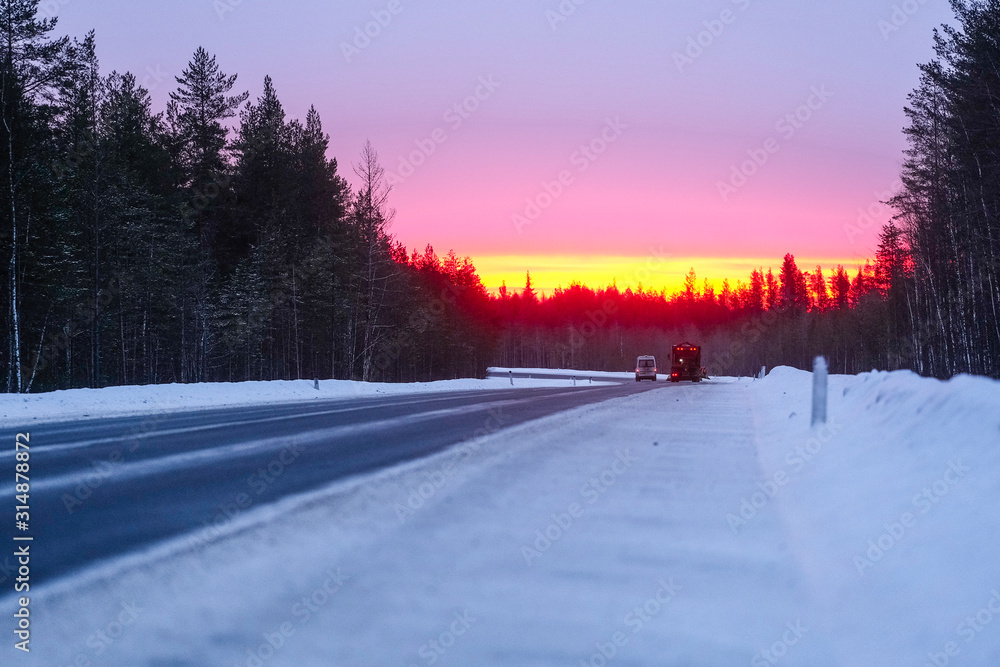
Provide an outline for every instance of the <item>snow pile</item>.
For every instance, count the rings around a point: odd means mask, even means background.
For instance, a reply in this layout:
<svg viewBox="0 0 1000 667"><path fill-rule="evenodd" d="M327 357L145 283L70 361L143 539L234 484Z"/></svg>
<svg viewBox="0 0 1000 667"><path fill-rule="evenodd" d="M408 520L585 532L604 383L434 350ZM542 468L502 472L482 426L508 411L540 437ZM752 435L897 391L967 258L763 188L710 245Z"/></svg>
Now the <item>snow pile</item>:
<svg viewBox="0 0 1000 667"><path fill-rule="evenodd" d="M317 391L313 381L261 381L257 382L172 384L111 387L99 389L75 389L23 395L0 394L0 423L18 427L28 421L45 421L93 417L98 418L164 412L283 403L421 393L574 386L570 380L545 378L515 379L513 387L507 378L449 380L425 383L375 383L341 380L321 380Z"/></svg>
<svg viewBox="0 0 1000 667"><path fill-rule="evenodd" d="M809 429L811 374L780 367L752 386L759 423L757 442L765 481L730 520L739 536L753 533L757 519L776 509L788 529L791 549L808 577L820 609L812 622L838 641L840 664L984 665L1000 663L1000 481L1000 382L962 375L946 382L920 378L909 372L873 372L856 377L830 376L829 424L824 429Z"/></svg>

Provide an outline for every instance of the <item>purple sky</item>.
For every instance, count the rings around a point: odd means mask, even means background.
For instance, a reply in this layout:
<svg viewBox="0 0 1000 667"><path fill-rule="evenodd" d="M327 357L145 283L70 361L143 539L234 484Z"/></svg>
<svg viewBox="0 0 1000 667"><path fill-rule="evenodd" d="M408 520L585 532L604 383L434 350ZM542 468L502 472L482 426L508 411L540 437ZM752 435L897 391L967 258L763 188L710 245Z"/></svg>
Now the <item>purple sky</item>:
<svg viewBox="0 0 1000 667"><path fill-rule="evenodd" d="M158 110L197 45L216 53L223 70L239 74L238 88L259 95L264 75L270 73L290 117L303 117L310 103L317 105L345 176L366 138L371 138L389 172L400 172L401 159L420 164L395 186L395 234L410 247L431 244L475 257L487 278L500 276L498 257L517 270L544 271L545 258L599 256L640 259L659 247L683 264L698 258L699 274L708 275L727 258L776 262L786 252L818 260L854 260L872 255L877 228L844 230L894 185L903 149L904 103L918 76L916 64L932 57L931 28L952 18L945 0L845 0L835 3L715 0L710 2L591 0L537 0L509 3L403 0L364 2L229 0L131 1L47 0L41 10L60 15L59 31L80 36L96 28L103 71L132 70L151 88ZM372 12L391 19L367 45L345 56L344 47L374 19ZM699 34L704 47L685 63L676 59ZM745 163L749 178L732 180L733 169ZM590 157L579 149L593 142ZM797 111L800 119L778 122Z"/></svg>

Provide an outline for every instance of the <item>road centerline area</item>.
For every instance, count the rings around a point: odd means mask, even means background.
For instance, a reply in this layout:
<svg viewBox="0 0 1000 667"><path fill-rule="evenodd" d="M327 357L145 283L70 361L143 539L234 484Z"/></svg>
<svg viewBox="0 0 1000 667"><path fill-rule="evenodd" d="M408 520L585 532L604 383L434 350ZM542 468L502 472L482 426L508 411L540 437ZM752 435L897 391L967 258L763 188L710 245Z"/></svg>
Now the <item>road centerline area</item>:
<svg viewBox="0 0 1000 667"><path fill-rule="evenodd" d="M342 479L433 454L487 432L493 432L570 408L640 390L623 384L589 388L556 388L471 392L377 399L339 400L322 410L313 403L199 412L169 416L160 421L148 415L117 419L105 427L91 419L79 423L79 441L72 440L73 424L52 424L54 442L50 442L45 424L33 426L34 460L39 473L35 482L35 527L46 535L50 557L38 565L36 573L40 583L109 558L143 548L155 542L202 528L236 499L246 495L256 507ZM0 498L12 497L13 487L4 487Z"/></svg>

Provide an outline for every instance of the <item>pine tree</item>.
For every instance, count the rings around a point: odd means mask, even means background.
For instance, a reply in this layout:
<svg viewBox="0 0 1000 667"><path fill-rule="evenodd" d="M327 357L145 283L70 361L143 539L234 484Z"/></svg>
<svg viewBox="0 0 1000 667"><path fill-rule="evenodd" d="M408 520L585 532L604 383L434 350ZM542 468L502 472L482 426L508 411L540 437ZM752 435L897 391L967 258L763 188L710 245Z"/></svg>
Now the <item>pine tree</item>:
<svg viewBox="0 0 1000 667"><path fill-rule="evenodd" d="M830 307L830 295L828 289L826 280L821 266L817 266L816 271L809 274L809 288L815 310L822 312L826 310Z"/></svg>
<svg viewBox="0 0 1000 667"><path fill-rule="evenodd" d="M747 305L750 311L756 313L762 312L765 307L765 286L764 277L761 269L754 269L751 274L748 298L749 300Z"/></svg>
<svg viewBox="0 0 1000 667"><path fill-rule="evenodd" d="M719 304L723 309L730 310L734 308L734 293L732 288L728 279L724 279L722 289L719 295L719 299L718 300Z"/></svg>
<svg viewBox="0 0 1000 667"><path fill-rule="evenodd" d="M699 298L696 273L694 268L692 266L685 278L684 287L682 294L683 301L690 306Z"/></svg>
<svg viewBox="0 0 1000 667"><path fill-rule="evenodd" d="M186 201L182 205L183 220L198 241L198 250L185 269L190 276L182 300L182 381L198 381L207 379L211 342L210 317L210 295L215 272L211 248L216 237L222 204L229 192L229 177L226 153L228 131L223 123L235 115L238 108L249 97L247 92L230 96L238 75L226 75L204 48L199 47L180 77L176 77L178 89L170 93L171 105L168 115L174 131L173 142L181 184L187 191Z"/></svg>
<svg viewBox="0 0 1000 667"><path fill-rule="evenodd" d="M830 279L830 290L833 296L833 303L837 308L842 310L848 306L851 283L850 279L846 271L842 265L838 265L834 274Z"/></svg>
<svg viewBox="0 0 1000 667"><path fill-rule="evenodd" d="M525 286L521 293L521 298L525 303L532 304L538 303L538 297L532 285L530 271L526 271L526 277Z"/></svg>
<svg viewBox="0 0 1000 667"><path fill-rule="evenodd" d="M289 146L291 163L290 184L287 199L286 235L296 247L294 254L298 259L293 268L299 279L293 286L303 305L298 315L302 318L301 335L312 341L306 372L319 377L335 375L334 345L337 337L332 333L337 324L338 313L344 312L348 299L341 285L351 282L345 275L348 265L350 232L345 222L345 211L350 189L337 170L337 160L327 158L330 137L324 133L320 116L314 107L310 107L304 126L295 119L288 124Z"/></svg>
<svg viewBox="0 0 1000 667"><path fill-rule="evenodd" d="M766 287L766 310L772 310L776 308L780 299L780 290L778 280L774 275L773 270L769 267L766 277L765 285Z"/></svg>
<svg viewBox="0 0 1000 667"><path fill-rule="evenodd" d="M784 257L780 273L780 304L785 307L797 310L805 310L808 306L808 292L803 274L798 268L793 255L789 253Z"/></svg>
<svg viewBox="0 0 1000 667"><path fill-rule="evenodd" d="M183 72L176 80L179 89L170 93L170 98L175 107L180 143L180 163L184 170L186 185L197 195L210 200L227 170L225 153L228 132L223 122L235 116L239 107L249 96L248 92L230 95L238 75L227 75L220 70L215 55L211 56L200 46ZM197 201L192 204L195 209L203 207L205 202Z"/></svg>

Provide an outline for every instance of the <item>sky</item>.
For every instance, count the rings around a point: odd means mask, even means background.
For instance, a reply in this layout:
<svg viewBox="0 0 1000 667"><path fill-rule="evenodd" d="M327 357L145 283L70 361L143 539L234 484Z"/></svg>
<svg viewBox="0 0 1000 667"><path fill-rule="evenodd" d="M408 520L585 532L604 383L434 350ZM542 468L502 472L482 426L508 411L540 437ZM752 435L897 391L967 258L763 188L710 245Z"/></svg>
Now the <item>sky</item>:
<svg viewBox="0 0 1000 667"><path fill-rule="evenodd" d="M239 74L237 88L257 97L270 74L289 117L302 117L315 104L331 137L331 150L348 182L364 142L371 139L393 184L394 236L409 247L472 257L487 287L520 287L530 269L534 286L545 291L574 282L676 290L690 268L717 285L725 278L745 280L753 266L776 267L789 251L803 268L855 267L874 254L880 227L892 214L883 202L897 186L903 152L906 96L918 82L917 64L933 58L932 30L953 18L946 0L842 0L836 3L765 0L528 0L512 3L406 0L331 2L327 0L100 0L41 0L40 12L60 18L56 32L79 36L94 28L103 72L132 71L150 91L158 111L198 45L217 55L222 71Z"/></svg>

